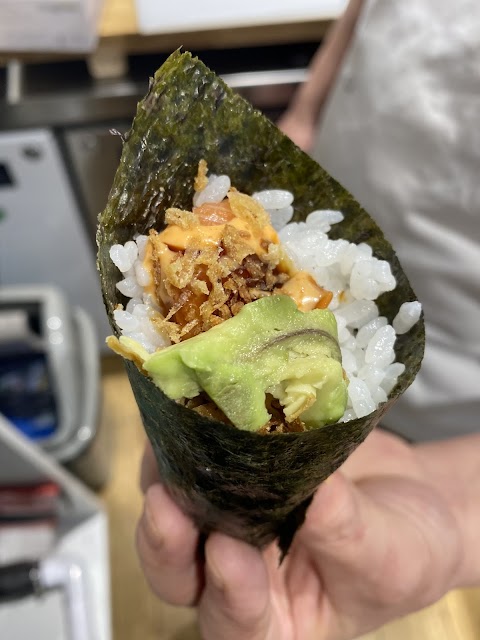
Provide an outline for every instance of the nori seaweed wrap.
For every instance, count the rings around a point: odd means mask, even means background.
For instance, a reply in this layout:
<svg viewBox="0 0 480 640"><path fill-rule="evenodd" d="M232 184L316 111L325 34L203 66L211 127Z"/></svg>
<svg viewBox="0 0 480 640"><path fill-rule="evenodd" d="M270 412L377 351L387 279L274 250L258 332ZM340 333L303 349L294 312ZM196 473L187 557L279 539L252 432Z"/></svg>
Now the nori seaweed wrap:
<svg viewBox="0 0 480 640"><path fill-rule="evenodd" d="M391 323L402 303L416 298L394 252L380 230L354 198L252 106L226 86L223 81L188 53L174 52L157 72L143 101L139 103L132 129L125 137L123 152L106 208L100 216L97 236L99 269L105 305L115 334L119 332L112 315L118 304L126 301L117 289L118 271L108 255L112 245L125 243L138 233L143 234L152 227L160 231L165 225L164 215L167 208L190 209L199 160L204 158L213 171L228 175L237 189L249 193L274 187L291 191L295 197L294 221L302 221L314 209L341 210L345 219L331 229L330 237L371 245L376 257L388 261L398 284L394 290L381 295L376 304ZM301 432L269 435L243 430L199 414L166 396L133 362L126 362L128 376L158 463L161 479L178 505L191 516L204 534L217 529L260 547L277 538L283 553L287 551L318 485L336 470L363 440L413 380L420 366L424 347L424 327L422 318L409 332L396 338L395 357L407 367L385 403L366 417Z"/></svg>

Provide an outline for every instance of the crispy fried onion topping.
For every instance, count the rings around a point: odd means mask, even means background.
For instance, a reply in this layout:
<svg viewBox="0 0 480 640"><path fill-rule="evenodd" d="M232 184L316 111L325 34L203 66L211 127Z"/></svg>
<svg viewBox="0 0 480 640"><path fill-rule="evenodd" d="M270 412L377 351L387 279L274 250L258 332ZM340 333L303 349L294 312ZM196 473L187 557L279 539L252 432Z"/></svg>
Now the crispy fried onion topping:
<svg viewBox="0 0 480 640"><path fill-rule="evenodd" d="M267 409L271 416L270 420L257 432L262 435L301 432L306 430L304 423L298 418L292 421L286 421L280 403L272 396L267 394L266 404ZM207 418L228 424L232 424L226 415L211 400L206 393L202 393L192 399L186 400L182 403L188 408Z"/></svg>
<svg viewBox="0 0 480 640"><path fill-rule="evenodd" d="M202 237L193 235L185 250L172 252L170 261L162 260L161 256L167 250L158 233L151 232L150 239L152 246L153 268L157 299L165 300L166 295L171 303L164 320L159 320L162 329L167 331L171 340L175 343L203 332L237 314L245 304L272 293L275 288L280 286L290 277L277 269L281 256L280 246L268 242L263 255L257 255L247 241L248 234L229 224L225 224L218 244L207 244ZM176 224L180 225L176 218L184 214L179 210L175 210ZM191 212L187 212L187 220Z"/></svg>
<svg viewBox="0 0 480 640"><path fill-rule="evenodd" d="M196 176L194 180L194 189L196 192L201 191L208 185L208 176L207 178L208 168L207 163L204 159L200 159L198 166L198 171Z"/></svg>
<svg viewBox="0 0 480 640"><path fill-rule="evenodd" d="M177 225L184 229L192 228L194 226L199 223L198 222L197 218L193 212L188 211L176 208L170 208L166 210L165 217L165 221L167 225Z"/></svg>

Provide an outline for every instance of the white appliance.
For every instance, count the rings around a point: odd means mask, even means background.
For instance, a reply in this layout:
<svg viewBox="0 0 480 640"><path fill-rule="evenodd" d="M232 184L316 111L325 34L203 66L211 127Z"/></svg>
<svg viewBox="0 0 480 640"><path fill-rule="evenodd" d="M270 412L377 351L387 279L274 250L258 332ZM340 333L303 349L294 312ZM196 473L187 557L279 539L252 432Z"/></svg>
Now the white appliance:
<svg viewBox="0 0 480 640"><path fill-rule="evenodd" d="M110 456L109 437L99 420L100 389L98 345L92 321L82 308L69 306L59 289L44 285L17 286L0 288L0 412L21 431L93 488L99 488L106 482L110 469Z"/></svg>
<svg viewBox="0 0 480 640"><path fill-rule="evenodd" d="M107 518L102 506L93 494L43 452L27 440L0 415L0 486L34 485L38 483L53 482L61 489L61 507L53 541L45 554L35 555L33 537L28 547L22 546L3 534L0 564L0 639L29 640L33 638L49 640L111 640L111 622ZM43 575L29 577L39 585L38 594L9 599L4 599L7 579L5 564L39 561L39 570ZM10 580L12 589L26 579L16 573ZM42 546L37 540L37 547Z"/></svg>
<svg viewBox="0 0 480 640"><path fill-rule="evenodd" d="M193 0L184 0L180 5L176 3L158 2L158 0L136 0L137 16L140 31L146 34L221 29L283 24L335 19L342 13L347 4L347 0L298 0L294 3L290 0L265 0L259 4L258 0L244 0L239 3L231 3L224 0L204 0L200 2Z"/></svg>
<svg viewBox="0 0 480 640"><path fill-rule="evenodd" d="M71 305L83 308L93 320L96 328L99 344L103 345L106 337L110 331L102 299L95 263L94 247L88 236L56 139L51 131L42 129L0 133L0 285L48 284L57 286L66 296Z"/></svg>

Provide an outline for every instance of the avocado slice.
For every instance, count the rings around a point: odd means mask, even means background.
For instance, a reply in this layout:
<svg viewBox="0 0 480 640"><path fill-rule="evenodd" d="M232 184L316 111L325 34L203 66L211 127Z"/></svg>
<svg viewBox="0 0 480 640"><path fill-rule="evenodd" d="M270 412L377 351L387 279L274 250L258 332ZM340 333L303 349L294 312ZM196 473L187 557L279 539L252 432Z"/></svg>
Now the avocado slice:
<svg viewBox="0 0 480 640"><path fill-rule="evenodd" d="M344 413L347 397L346 384L344 380L335 317L330 311L317 309L306 313L299 311L294 301L286 295L273 295L245 305L236 316L202 334L157 352L144 361L143 367L162 391L172 399L192 398L204 390L237 428L256 431L266 424L270 417L266 408L266 393L270 393L281 402L287 421L299 417L308 428L320 427L338 420Z"/></svg>

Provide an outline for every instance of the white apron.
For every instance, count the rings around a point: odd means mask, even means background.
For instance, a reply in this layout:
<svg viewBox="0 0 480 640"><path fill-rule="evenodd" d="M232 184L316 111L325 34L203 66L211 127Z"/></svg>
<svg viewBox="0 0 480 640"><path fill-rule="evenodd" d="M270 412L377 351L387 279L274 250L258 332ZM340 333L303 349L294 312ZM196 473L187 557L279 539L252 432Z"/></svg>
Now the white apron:
<svg viewBox="0 0 480 640"><path fill-rule="evenodd" d="M386 417L386 426L414 440L438 439L480 430L480 2L474 0L367 0L352 43L323 115L313 155L333 176L349 189L377 221L394 247L418 297L424 305L427 330L426 357L416 381Z"/></svg>

